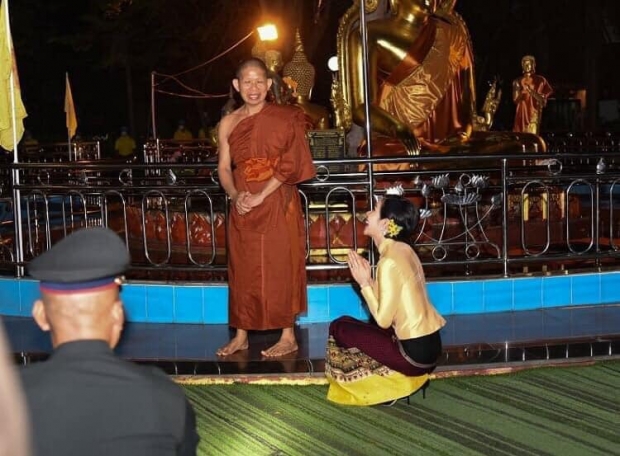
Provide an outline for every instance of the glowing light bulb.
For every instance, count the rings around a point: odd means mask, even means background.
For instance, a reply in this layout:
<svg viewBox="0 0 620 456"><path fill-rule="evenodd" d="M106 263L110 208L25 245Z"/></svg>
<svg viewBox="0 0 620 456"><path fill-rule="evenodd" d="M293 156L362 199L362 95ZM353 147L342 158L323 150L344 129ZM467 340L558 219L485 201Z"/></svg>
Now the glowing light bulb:
<svg viewBox="0 0 620 456"><path fill-rule="evenodd" d="M338 60L337 56L333 56L329 58L328 61L327 65L330 71L334 72L338 71Z"/></svg>
<svg viewBox="0 0 620 456"><path fill-rule="evenodd" d="M257 28L261 41L272 41L278 39L278 34L276 26L269 23L264 25Z"/></svg>

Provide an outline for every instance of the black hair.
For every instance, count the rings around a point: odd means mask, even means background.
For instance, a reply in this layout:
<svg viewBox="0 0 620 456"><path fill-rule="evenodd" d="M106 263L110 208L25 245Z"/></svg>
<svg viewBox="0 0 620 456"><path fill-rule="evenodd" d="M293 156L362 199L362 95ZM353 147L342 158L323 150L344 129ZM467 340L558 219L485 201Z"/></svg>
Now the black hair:
<svg viewBox="0 0 620 456"><path fill-rule="evenodd" d="M249 67L256 67L264 71L265 76L268 77L269 71L264 61L256 57L252 57L240 63L236 70L235 75L235 79L240 79L241 74L243 70Z"/></svg>
<svg viewBox="0 0 620 456"><path fill-rule="evenodd" d="M407 243L411 243L411 237L418 224L419 218L419 210L413 202L401 196L393 195L387 195L383 200L381 207L380 214L381 219L387 218L392 220L403 229L395 236L390 238L395 240Z"/></svg>

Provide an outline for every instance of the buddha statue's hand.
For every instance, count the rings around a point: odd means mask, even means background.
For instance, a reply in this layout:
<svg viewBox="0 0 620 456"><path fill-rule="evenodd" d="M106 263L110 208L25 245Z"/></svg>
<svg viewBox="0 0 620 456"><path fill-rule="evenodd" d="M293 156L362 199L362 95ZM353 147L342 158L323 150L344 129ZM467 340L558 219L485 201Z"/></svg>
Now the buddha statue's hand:
<svg viewBox="0 0 620 456"><path fill-rule="evenodd" d="M371 122L371 127L373 131L390 137L399 140L404 146L408 155L419 155L421 148L420 143L411 130L406 124L396 118L386 111L372 104L370 108ZM364 125L365 111L363 103L357 107L353 112L353 120L360 125Z"/></svg>
<svg viewBox="0 0 620 456"><path fill-rule="evenodd" d="M408 155L416 156L420 154L421 146L418 140L408 126L401 123L395 123L390 130L391 130L391 136L401 141L403 145L404 145Z"/></svg>

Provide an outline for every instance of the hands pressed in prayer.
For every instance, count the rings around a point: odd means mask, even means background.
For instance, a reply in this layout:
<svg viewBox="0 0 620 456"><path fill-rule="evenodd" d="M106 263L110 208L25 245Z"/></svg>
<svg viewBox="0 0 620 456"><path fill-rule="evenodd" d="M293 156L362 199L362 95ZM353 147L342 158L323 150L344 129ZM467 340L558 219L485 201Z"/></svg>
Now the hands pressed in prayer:
<svg viewBox="0 0 620 456"><path fill-rule="evenodd" d="M352 275L354 279L361 287L372 286L373 280L371 274L371 267L368 261L357 253L352 250L348 254L348 264Z"/></svg>

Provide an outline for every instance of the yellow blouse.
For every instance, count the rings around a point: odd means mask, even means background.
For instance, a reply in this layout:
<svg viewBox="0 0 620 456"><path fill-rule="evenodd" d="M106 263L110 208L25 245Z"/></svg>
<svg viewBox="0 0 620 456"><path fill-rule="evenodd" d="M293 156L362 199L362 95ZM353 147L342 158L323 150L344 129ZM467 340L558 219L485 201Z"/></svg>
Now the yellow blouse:
<svg viewBox="0 0 620 456"><path fill-rule="evenodd" d="M364 286L361 291L370 311L379 326L383 328L393 327L399 340L416 338L431 334L444 326L447 322L435 309L428 297L423 269L418 257L412 248L406 244L389 239L385 239L379 247L380 259L377 266L377 278L373 286Z"/></svg>

